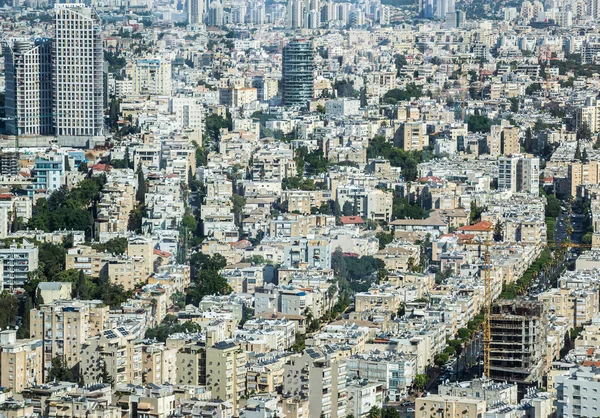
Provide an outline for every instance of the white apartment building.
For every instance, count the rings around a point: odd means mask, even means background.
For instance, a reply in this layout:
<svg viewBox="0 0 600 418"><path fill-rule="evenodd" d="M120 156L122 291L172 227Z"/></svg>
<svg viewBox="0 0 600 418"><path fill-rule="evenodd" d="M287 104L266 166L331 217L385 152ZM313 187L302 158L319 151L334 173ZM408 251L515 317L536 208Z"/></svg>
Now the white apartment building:
<svg viewBox="0 0 600 418"><path fill-rule="evenodd" d="M307 348L303 353L296 356L292 356L284 366L283 393L309 400L309 417L318 417L322 414L327 417L336 418L346 417L346 401L347 397L346 376L346 360L333 353L328 352L325 348Z"/></svg>
<svg viewBox="0 0 600 418"><path fill-rule="evenodd" d="M8 248L0 249L0 259L3 265L3 274L2 274L4 286L11 288L16 287L22 287L29 279L29 273L38 269L38 247L26 240L20 245L14 243Z"/></svg>
<svg viewBox="0 0 600 418"><path fill-rule="evenodd" d="M51 135L53 131L52 104L52 41L46 37L32 40L26 39L11 39L3 43L3 54L5 58L6 110L6 129L9 134L30 135Z"/></svg>
<svg viewBox="0 0 600 418"><path fill-rule="evenodd" d="M512 191L513 192L524 192L534 196L539 196L539 158L535 157L526 157L518 154L504 157L500 157L498 161L499 167L498 188Z"/></svg>
<svg viewBox="0 0 600 418"><path fill-rule="evenodd" d="M136 61L133 67L132 76L133 83L131 92L135 95L152 95L171 96L171 63L160 59L142 59Z"/></svg>
<svg viewBox="0 0 600 418"><path fill-rule="evenodd" d="M189 128L190 129L196 129L201 130L203 127L203 107L198 98L194 97L171 97L169 104L169 112L175 115L178 125L183 129Z"/></svg>
<svg viewBox="0 0 600 418"><path fill-rule="evenodd" d="M59 137L94 137L103 135L104 86L103 79L103 68L104 60L100 18L94 9L81 4L55 4L55 45L54 66L55 82L54 86L55 98L55 134Z"/></svg>
<svg viewBox="0 0 600 418"><path fill-rule="evenodd" d="M569 371L564 375L556 376L555 380L556 398L557 416L568 418L600 416L600 404L599 400L600 386L600 375L594 366L590 367L580 366Z"/></svg>

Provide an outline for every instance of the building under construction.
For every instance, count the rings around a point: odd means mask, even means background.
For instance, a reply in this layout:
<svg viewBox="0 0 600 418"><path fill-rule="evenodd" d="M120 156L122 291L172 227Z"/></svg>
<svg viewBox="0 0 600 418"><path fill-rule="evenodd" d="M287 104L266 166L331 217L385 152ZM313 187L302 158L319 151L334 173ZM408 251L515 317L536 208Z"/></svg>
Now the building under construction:
<svg viewBox="0 0 600 418"><path fill-rule="evenodd" d="M528 387L541 385L545 369L546 329L544 322L541 303L537 301L501 301L492 307L490 318L491 337L490 350L490 378L496 381L505 381L518 384L519 399L524 396Z"/></svg>

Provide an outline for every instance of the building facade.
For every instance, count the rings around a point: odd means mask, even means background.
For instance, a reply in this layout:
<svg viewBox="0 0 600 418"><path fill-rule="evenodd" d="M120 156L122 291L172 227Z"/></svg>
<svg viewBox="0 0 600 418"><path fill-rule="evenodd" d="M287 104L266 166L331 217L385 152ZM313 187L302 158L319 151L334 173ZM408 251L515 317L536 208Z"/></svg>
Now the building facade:
<svg viewBox="0 0 600 418"><path fill-rule="evenodd" d="M3 53L5 60L5 70L6 96L5 100L6 112L6 132L13 135L49 135L53 134L52 65L52 41L47 38L31 39L14 39L3 42Z"/></svg>
<svg viewBox="0 0 600 418"><path fill-rule="evenodd" d="M306 40L298 40L288 43L283 50L282 81L282 92L283 104L286 106L295 106L306 107L313 97L313 82L314 54L312 41Z"/></svg>
<svg viewBox="0 0 600 418"><path fill-rule="evenodd" d="M104 57L101 30L101 21L95 10L82 4L55 4L55 13L54 72L55 76L54 91L55 134L59 137L96 137L103 135L104 94L103 71Z"/></svg>

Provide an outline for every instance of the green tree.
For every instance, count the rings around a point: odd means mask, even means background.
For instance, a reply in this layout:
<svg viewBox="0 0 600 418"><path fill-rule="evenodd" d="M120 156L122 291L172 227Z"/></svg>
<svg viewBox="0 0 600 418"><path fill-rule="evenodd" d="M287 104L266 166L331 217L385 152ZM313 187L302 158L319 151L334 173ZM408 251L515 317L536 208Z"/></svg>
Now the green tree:
<svg viewBox="0 0 600 418"><path fill-rule="evenodd" d="M587 148L584 148L582 153L581 160L582 163L587 163L589 162L589 158L587 150Z"/></svg>
<svg viewBox="0 0 600 418"><path fill-rule="evenodd" d="M100 375L101 381L102 383L107 384L111 386L113 386L114 380L112 376L108 371L106 363L103 359L102 362L102 367Z"/></svg>
<svg viewBox="0 0 600 418"><path fill-rule="evenodd" d="M491 132L492 121L487 116L483 115L473 115L468 118L468 128L470 132L487 133Z"/></svg>
<svg viewBox="0 0 600 418"><path fill-rule="evenodd" d="M227 281L227 280L216 271L212 270L202 270L197 275L197 280L188 288L187 297L188 302L196 305L202 300L204 296L213 295L223 295L230 294L232 290Z"/></svg>
<svg viewBox="0 0 600 418"><path fill-rule="evenodd" d="M66 362L62 356L57 356L51 359L51 366L48 372L48 381L53 381L62 382L60 381L69 382L74 382L74 376L72 370L67 366Z"/></svg>
<svg viewBox="0 0 600 418"><path fill-rule="evenodd" d="M580 142L578 141L577 140L576 148L574 156L575 161L576 160L580 160L582 159L580 146Z"/></svg>
<svg viewBox="0 0 600 418"><path fill-rule="evenodd" d="M416 389L423 390L428 382L429 378L427 374L416 374L413 383Z"/></svg>
<svg viewBox="0 0 600 418"><path fill-rule="evenodd" d="M407 199L395 196L393 199L392 213L393 219L425 219L429 213L421 207L417 205L409 203Z"/></svg>
<svg viewBox="0 0 600 418"><path fill-rule="evenodd" d="M449 359L449 355L446 353L439 353L441 354L436 354L434 357L434 363L439 367L445 364Z"/></svg>
<svg viewBox="0 0 600 418"><path fill-rule="evenodd" d="M331 262L331 267L334 272L336 277L341 278L347 278L348 272L346 266L346 264L341 247L337 247L332 255Z"/></svg>
<svg viewBox="0 0 600 418"><path fill-rule="evenodd" d="M516 97L514 97L509 99L510 104L510 108L511 112L516 113L518 113L519 109L519 99Z"/></svg>
<svg viewBox="0 0 600 418"><path fill-rule="evenodd" d="M382 411L382 418L401 418L400 413L393 407L387 406L389 407L384 407Z"/></svg>
<svg viewBox="0 0 600 418"><path fill-rule="evenodd" d="M22 339L26 339L30 337L30 311L34 309L32 298L29 294L25 293L23 300L21 315L22 320L19 328L17 332L17 338Z"/></svg>
<svg viewBox="0 0 600 418"><path fill-rule="evenodd" d="M342 208L342 212L344 216L352 216L354 211L354 206L351 202L347 201L348 202L345 202Z"/></svg>
<svg viewBox="0 0 600 418"><path fill-rule="evenodd" d="M588 124L584 121L581 126L578 129L576 135L577 141L582 140L589 141L591 138L592 134Z"/></svg>
<svg viewBox="0 0 600 418"><path fill-rule="evenodd" d="M118 237L116 238L112 238L102 244L93 244L91 247L100 252L108 252L112 254L119 255L127 253L128 243L128 239L124 237Z"/></svg>
<svg viewBox="0 0 600 418"><path fill-rule="evenodd" d="M382 416L382 411L380 407L374 406L369 410L367 417L368 418L381 418Z"/></svg>
<svg viewBox="0 0 600 418"><path fill-rule="evenodd" d="M497 221L494 228L493 238L495 242L500 242L504 240L504 233L502 225L499 220Z"/></svg>
<svg viewBox="0 0 600 418"><path fill-rule="evenodd" d="M473 199L470 204L470 223L473 224L478 222L481 220L481 216L485 209L484 207L480 207L476 205L475 201Z"/></svg>
<svg viewBox="0 0 600 418"><path fill-rule="evenodd" d="M158 326L147 329L145 334L145 338L154 339L160 342L165 342L170 335L177 333L198 333L201 331L201 327L196 323L191 321L181 322L178 320L177 316L168 314Z"/></svg>
<svg viewBox="0 0 600 418"><path fill-rule="evenodd" d="M146 180L144 176L143 171L140 164L137 171L137 176L138 184L136 192L136 199L140 204L144 205L145 203L145 195L147 190L146 185Z"/></svg>

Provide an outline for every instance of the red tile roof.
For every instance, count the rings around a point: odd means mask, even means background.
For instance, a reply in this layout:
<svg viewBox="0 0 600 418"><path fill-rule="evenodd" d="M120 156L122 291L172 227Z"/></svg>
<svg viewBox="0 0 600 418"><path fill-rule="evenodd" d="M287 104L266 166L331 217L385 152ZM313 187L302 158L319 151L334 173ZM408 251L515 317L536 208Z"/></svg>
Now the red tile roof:
<svg viewBox="0 0 600 418"><path fill-rule="evenodd" d="M341 223L345 225L352 224L352 225L359 224L363 224L364 222L361 217L357 216L342 216L340 219Z"/></svg>
<svg viewBox="0 0 600 418"><path fill-rule="evenodd" d="M461 231L465 231L482 232L489 231L493 229L494 225L492 222L488 221L481 221L473 225L468 225L460 227L456 230Z"/></svg>

